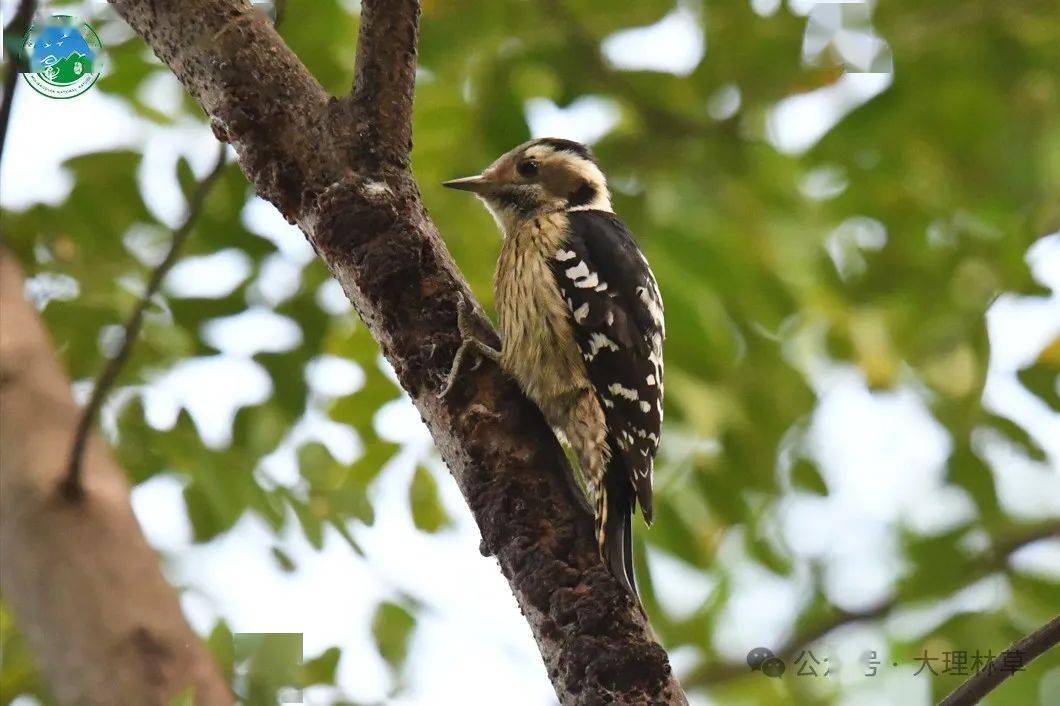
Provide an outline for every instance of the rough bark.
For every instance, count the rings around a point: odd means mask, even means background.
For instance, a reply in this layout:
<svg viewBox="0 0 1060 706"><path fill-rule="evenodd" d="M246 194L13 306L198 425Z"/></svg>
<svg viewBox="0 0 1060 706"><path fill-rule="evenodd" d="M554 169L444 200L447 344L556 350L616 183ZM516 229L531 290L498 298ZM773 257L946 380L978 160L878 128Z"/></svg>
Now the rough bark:
<svg viewBox="0 0 1060 706"><path fill-rule="evenodd" d="M560 700L565 704L685 703L685 698L645 618L599 562L590 520L569 490L563 453L539 412L496 367L486 364L464 376L462 386L443 401L435 397L459 343L455 324L457 293L472 297L424 207L408 165L419 6L415 0L364 0L358 51L357 78L350 98L330 98L264 19L241 0L186 0L178 4L149 0L113 0L114 7L149 44L210 116L215 133L235 147L243 170L258 192L301 228L345 290L411 396L468 503L481 531L483 553L495 555L528 621Z"/></svg>
<svg viewBox="0 0 1060 706"><path fill-rule="evenodd" d="M85 454L85 497L73 504L58 492L67 462L70 442L81 412L71 397L70 385L34 308L23 296L23 278L11 256L0 247L0 546L0 587L36 657L36 661L56 700L63 705L166 706L188 687L194 687L199 706L226 706L234 702L212 658L185 621L175 594L159 570L158 558L144 539L130 506L127 479L100 438L90 437Z"/></svg>

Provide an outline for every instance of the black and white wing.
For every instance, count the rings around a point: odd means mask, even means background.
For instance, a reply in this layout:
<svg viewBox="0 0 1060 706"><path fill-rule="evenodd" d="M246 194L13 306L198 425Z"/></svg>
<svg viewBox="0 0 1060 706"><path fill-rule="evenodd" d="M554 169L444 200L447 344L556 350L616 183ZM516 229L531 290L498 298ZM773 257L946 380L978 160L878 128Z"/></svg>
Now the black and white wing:
<svg viewBox="0 0 1060 706"><path fill-rule="evenodd" d="M557 251L551 264L558 286L568 304L575 333L591 381L605 413L613 455L621 457L646 521L651 522L653 462L659 443L663 409L663 371L662 348L665 333L662 302L654 275L628 228L613 213L595 210L577 210L568 212L570 223L566 244Z"/></svg>

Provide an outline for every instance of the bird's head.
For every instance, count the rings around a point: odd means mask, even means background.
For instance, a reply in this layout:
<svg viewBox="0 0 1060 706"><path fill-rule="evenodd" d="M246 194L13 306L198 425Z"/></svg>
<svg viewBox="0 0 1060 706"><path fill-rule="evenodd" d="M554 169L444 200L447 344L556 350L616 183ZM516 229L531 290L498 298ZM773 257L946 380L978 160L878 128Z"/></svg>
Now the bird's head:
<svg viewBox="0 0 1060 706"><path fill-rule="evenodd" d="M610 198L605 178L588 148L577 142L556 138L541 138L527 142L504 154L478 175L445 182L445 187L472 192L482 199L505 233L518 221L555 211L577 209L611 210Z"/></svg>

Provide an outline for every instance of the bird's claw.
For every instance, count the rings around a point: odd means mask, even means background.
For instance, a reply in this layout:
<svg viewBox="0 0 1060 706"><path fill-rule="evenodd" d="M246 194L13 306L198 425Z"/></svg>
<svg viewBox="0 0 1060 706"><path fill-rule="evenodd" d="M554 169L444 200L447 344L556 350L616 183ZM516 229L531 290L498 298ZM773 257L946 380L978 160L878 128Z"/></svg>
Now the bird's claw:
<svg viewBox="0 0 1060 706"><path fill-rule="evenodd" d="M457 326L462 340L466 340L472 337L471 324L471 316L473 312L473 307L470 301L464 296L462 292L458 292L457 297Z"/></svg>
<svg viewBox="0 0 1060 706"><path fill-rule="evenodd" d="M457 297L457 307L458 311L457 324L461 339L460 345L454 358L449 374L443 387L437 394L438 399L444 399L451 391L457 379L460 367L470 348L476 355L470 370L475 371L481 366L482 358L493 353L491 349L476 338L472 329L471 316L473 309L472 304L462 293L458 292Z"/></svg>
<svg viewBox="0 0 1060 706"><path fill-rule="evenodd" d="M461 338L461 342L453 359L450 371L443 387L437 394L438 399L444 399L451 391L456 381L461 364L467 352L467 348L471 343L471 337L468 325L468 319L470 307L469 303L462 292L457 292L457 327ZM476 359L475 365L472 370L477 369L481 359Z"/></svg>

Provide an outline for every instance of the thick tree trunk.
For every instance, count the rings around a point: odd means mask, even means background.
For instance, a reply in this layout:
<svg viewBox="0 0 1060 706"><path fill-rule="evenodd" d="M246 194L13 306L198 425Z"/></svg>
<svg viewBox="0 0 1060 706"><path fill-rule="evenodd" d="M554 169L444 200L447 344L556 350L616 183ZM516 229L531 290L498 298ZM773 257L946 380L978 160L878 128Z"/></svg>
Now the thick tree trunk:
<svg viewBox="0 0 1060 706"><path fill-rule="evenodd" d="M23 296L23 278L11 256L0 248L0 567L0 587L35 655L39 667L59 704L83 706L166 706L189 686L195 689L197 705L228 706L234 701L212 658L184 620L175 592L162 576L155 553L144 540L130 506L127 479L100 438L91 438L85 453L85 498L72 503L58 493L80 411L71 397L70 385L34 308Z"/></svg>
<svg viewBox="0 0 1060 706"><path fill-rule="evenodd" d="M210 116L215 135L235 146L243 170L261 196L272 202L290 222L298 224L344 288L413 399L479 524L484 552L495 555L529 623L558 696L564 704L686 703L683 694L643 615L599 562L590 520L570 492L563 453L538 411L496 367L484 365L443 401L435 397L457 348L456 295L471 296L425 209L408 166L419 10L417 0L363 0L355 87L349 98L330 98L260 14L244 0L186 0L178 4L146 0L113 0L114 7L150 45Z"/></svg>

